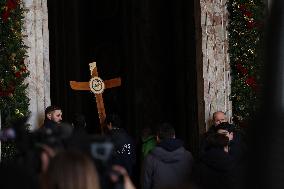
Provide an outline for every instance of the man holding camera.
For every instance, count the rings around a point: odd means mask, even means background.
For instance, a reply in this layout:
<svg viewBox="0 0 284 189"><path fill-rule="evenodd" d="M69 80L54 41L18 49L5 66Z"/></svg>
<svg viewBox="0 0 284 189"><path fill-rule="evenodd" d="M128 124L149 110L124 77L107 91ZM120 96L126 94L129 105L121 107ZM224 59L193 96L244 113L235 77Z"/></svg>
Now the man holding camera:
<svg viewBox="0 0 284 189"><path fill-rule="evenodd" d="M111 140L114 146L114 156L112 162L114 164L120 165L124 167L127 171L129 175L129 176L133 178L134 174L133 172L135 167L136 161L136 153L133 139L129 136L125 129L122 128L120 117L119 115L113 113L113 114L108 115L106 119L106 123L108 131L107 133Z"/></svg>

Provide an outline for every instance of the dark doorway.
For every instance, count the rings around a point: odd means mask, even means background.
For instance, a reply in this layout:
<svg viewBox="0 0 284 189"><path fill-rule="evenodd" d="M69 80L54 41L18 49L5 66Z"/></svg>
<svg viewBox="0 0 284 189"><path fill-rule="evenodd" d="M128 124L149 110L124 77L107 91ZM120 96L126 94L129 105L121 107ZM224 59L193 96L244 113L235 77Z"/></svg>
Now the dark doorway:
<svg viewBox="0 0 284 189"><path fill-rule="evenodd" d="M196 75L194 5L194 1L184 0L175 1L151 0L106 0L102 1L94 0L81 1L77 0L48 0L50 43L51 87L51 98L52 104L57 104L63 108L65 120L70 120L74 112L83 113L87 118L90 132L94 132L98 126L98 119L94 95L89 92L72 91L69 86L69 80L82 81L90 80L89 63L96 61L98 66L99 74L102 79L109 79L118 76L122 76L122 86L118 88L107 90L103 94L106 108L106 112L117 112L122 116L125 126L133 136L139 136L139 130L146 125L153 127L159 122L168 121L175 125L177 136L185 141L186 146L195 152L198 142Z"/></svg>

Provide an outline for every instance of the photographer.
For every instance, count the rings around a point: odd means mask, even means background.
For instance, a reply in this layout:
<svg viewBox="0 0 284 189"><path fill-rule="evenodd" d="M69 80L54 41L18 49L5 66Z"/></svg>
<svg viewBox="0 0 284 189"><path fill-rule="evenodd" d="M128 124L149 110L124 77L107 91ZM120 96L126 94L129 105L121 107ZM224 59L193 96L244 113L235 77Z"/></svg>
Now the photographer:
<svg viewBox="0 0 284 189"><path fill-rule="evenodd" d="M43 182L53 183L57 182L62 184L63 180L59 181L52 177L46 175L56 175L51 173L57 169L67 174L62 174L66 182L70 179L70 182L79 183L86 188L89 188L89 184L90 179L85 180L79 176L74 179L75 172L72 168L77 162L81 173L93 173L92 180L96 180L96 185L92 184L92 189L107 188L113 188L115 189L124 188L128 189L132 184L126 171L122 168L113 168L114 163L113 160L115 155L113 145L109 138L101 136L96 136L74 132L71 125L63 123L54 128L41 128L32 132L27 129L26 120L25 118L14 123L12 127L4 130L0 132L0 139L2 140L15 142L16 153L15 158L6 161L2 161L0 165L1 188L7 188L12 189L21 187L21 189L38 189ZM89 160L91 160L92 165L97 168L98 173L91 170L86 170L86 164L90 165ZM76 183L73 187L68 186L61 187L68 189L77 188ZM45 185L50 189L55 185ZM71 157L65 157L69 155ZM96 178L95 173L98 178Z"/></svg>
<svg viewBox="0 0 284 189"><path fill-rule="evenodd" d="M130 182L133 185L127 172L126 169L121 166L116 164L116 154L114 145L112 142L110 137L106 136L92 135L94 136L90 135L88 137L88 143L89 147L87 152L92 158L96 166L99 175L101 186L102 189L119 189L128 188Z"/></svg>
<svg viewBox="0 0 284 189"><path fill-rule="evenodd" d="M133 140L121 126L121 122L119 116L115 114L110 114L106 119L106 123L108 130L107 136L109 136L114 146L114 155L112 161L113 164L117 164L123 166L127 171L132 179L134 175L133 172L136 162L136 156L134 144Z"/></svg>
<svg viewBox="0 0 284 189"><path fill-rule="evenodd" d="M1 141L5 141L8 143L14 144L14 149L15 153L13 158L7 159L1 162L0 168L1 184L1 188L18 188L19 184L21 185L21 188L26 188L30 189L39 187L39 178L41 174L47 170L50 159L54 157L57 152L62 151L65 147L65 142L70 135L70 130L66 129L66 126L52 128L41 128L32 132L28 130L26 122L28 118L26 117L17 120L13 122L11 127L4 129L0 132L0 137Z"/></svg>

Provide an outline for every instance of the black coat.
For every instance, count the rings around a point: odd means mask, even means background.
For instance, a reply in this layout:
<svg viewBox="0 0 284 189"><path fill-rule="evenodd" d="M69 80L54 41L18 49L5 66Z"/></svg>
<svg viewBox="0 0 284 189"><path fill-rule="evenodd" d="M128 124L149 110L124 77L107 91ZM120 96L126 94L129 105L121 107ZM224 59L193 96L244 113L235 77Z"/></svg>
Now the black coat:
<svg viewBox="0 0 284 189"><path fill-rule="evenodd" d="M241 161L243 161L244 156L247 150L247 149L246 145L244 141L242 132L235 130L234 132L234 136L232 141L230 141L229 146L229 153L231 156L236 162L237 163L241 163ZM200 145L200 155L205 153L210 147L210 145L207 140L209 135L211 135L215 133L215 127L213 124L206 133L201 136Z"/></svg>
<svg viewBox="0 0 284 189"><path fill-rule="evenodd" d="M233 186L235 177L234 179L233 171L235 166L233 157L231 156L222 149L220 148L212 148L205 151L207 152L202 153L200 159L194 167L194 174L195 182L199 187L201 189L231 189Z"/></svg>
<svg viewBox="0 0 284 189"><path fill-rule="evenodd" d="M133 170L135 166L136 162L136 152L134 143L132 139L126 132L123 128L113 128L110 133L110 137L114 146L114 153L113 158L111 163L113 164L117 164L122 166L125 167L128 173L132 178L133 174Z"/></svg>

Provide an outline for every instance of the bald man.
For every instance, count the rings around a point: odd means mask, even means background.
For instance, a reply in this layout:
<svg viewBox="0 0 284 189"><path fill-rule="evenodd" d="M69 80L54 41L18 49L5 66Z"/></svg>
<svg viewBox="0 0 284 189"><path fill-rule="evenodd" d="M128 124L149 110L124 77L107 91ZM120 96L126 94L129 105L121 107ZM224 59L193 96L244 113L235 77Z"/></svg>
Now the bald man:
<svg viewBox="0 0 284 189"><path fill-rule="evenodd" d="M243 141L242 133L236 129L236 127L232 124L227 123L227 119L225 113L221 111L218 111L213 113L213 124L203 136L201 139L200 143L201 151L202 152L206 151L208 147L208 140L207 142L208 136L209 136L213 134L218 130L218 126L222 127L222 125L227 125L232 129L231 134L232 132L232 138L228 137L230 140L229 146L230 148L229 153L236 161L237 162L241 161L243 155L246 150L246 145Z"/></svg>
<svg viewBox="0 0 284 189"><path fill-rule="evenodd" d="M208 136L213 134L217 131L215 131L217 126L221 124L222 123L227 121L225 113L221 111L217 111L213 113L213 118L212 116L213 124L203 136L201 136L200 144L201 152L205 150L206 150L207 146L207 140Z"/></svg>
<svg viewBox="0 0 284 189"><path fill-rule="evenodd" d="M220 111L216 111L218 112L214 112L213 115L213 120L214 126L216 126L220 124L220 123L227 122L227 120L224 112Z"/></svg>

